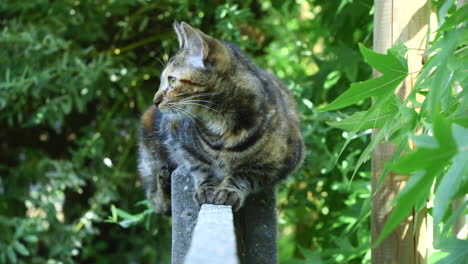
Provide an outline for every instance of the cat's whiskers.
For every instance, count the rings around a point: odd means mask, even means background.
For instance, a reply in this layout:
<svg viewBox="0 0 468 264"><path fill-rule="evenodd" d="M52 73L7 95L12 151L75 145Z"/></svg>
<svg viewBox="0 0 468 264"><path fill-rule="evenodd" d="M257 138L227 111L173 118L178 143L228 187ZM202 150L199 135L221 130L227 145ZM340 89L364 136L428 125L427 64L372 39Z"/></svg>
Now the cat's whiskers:
<svg viewBox="0 0 468 264"><path fill-rule="evenodd" d="M171 103L167 105L171 108L170 109L180 114L181 113L182 113L187 117L191 119L193 123L196 123L194 119L193 118L200 120L199 118L194 115L194 114L187 110L177 106L175 102L171 102Z"/></svg>
<svg viewBox="0 0 468 264"><path fill-rule="evenodd" d="M166 66L164 62L160 59L154 56L149 55L154 59L157 60L162 68L164 69Z"/></svg>
<svg viewBox="0 0 468 264"><path fill-rule="evenodd" d="M221 115L221 113L217 110L210 107L206 105L201 104L192 102L185 102L179 101L178 104L185 105L194 105L206 108L207 109L215 112Z"/></svg>
<svg viewBox="0 0 468 264"><path fill-rule="evenodd" d="M207 92L205 93L200 93L190 96L189 96L183 99L191 99L199 97L208 96L220 94L222 92Z"/></svg>
<svg viewBox="0 0 468 264"><path fill-rule="evenodd" d="M178 102L201 102L208 103L214 105L219 105L217 104L207 100L202 100L198 99L194 100L188 99L189 100L185 99L183 99Z"/></svg>
<svg viewBox="0 0 468 264"><path fill-rule="evenodd" d="M191 112L187 110L182 108L176 108L178 109L184 113L186 114L186 116L190 118L194 124L196 124L195 120L193 118L197 119L197 120L201 121L201 119L196 116L192 113L189 113Z"/></svg>
<svg viewBox="0 0 468 264"><path fill-rule="evenodd" d="M161 53L167 54L167 49L168 48L164 47L158 50L156 56L153 55L149 54L150 57L158 61L163 70L165 68L166 68L168 61L168 59L164 59L164 55L162 61L160 58L156 57L162 54Z"/></svg>
<svg viewBox="0 0 468 264"><path fill-rule="evenodd" d="M170 110L177 115L177 119L182 119L186 117L186 116L182 111L181 112L179 108L173 106L169 108L171 109Z"/></svg>

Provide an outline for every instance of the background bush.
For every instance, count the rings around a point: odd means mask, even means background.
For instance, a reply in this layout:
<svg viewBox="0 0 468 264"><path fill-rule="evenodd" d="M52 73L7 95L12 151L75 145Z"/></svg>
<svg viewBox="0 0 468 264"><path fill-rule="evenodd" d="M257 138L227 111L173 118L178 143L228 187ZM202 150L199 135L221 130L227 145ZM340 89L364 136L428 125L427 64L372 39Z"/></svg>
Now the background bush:
<svg viewBox="0 0 468 264"><path fill-rule="evenodd" d="M350 83L370 79L371 70L359 53L358 42L370 47L372 43L372 1L332 0L297 1L287 0L218 1L84 0L32 0L24 1L2 0L0 7L0 263L168 263L170 256L170 220L150 213L136 173L136 145L139 115L149 105L159 85L159 78L165 62L178 47L172 24L173 20L185 21L220 39L236 43L260 66L278 75L295 94L303 119L303 131L307 146L307 158L304 167L278 188L281 263L309 263L320 258L331 263L370 263L370 186L369 165L364 165L354 179L350 181L357 159L369 141L369 130L357 134L337 161L343 142L352 135L329 126L323 121L344 118L346 114L369 107L368 101L346 108L343 112L319 113L316 108L331 101L346 90Z"/></svg>

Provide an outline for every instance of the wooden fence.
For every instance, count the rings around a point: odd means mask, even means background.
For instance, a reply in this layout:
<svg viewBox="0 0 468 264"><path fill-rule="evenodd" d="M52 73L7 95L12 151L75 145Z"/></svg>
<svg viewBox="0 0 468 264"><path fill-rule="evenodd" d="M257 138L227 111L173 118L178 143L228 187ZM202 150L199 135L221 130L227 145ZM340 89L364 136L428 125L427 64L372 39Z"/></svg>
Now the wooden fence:
<svg viewBox="0 0 468 264"><path fill-rule="evenodd" d="M178 169L172 173L172 264L212 264L218 263L227 264L271 264L278 263L277 256L277 218L275 193L272 187L249 197L244 207L237 212L233 214L230 206L210 205L204 205L200 208L193 200L194 187L189 174L184 169Z"/></svg>

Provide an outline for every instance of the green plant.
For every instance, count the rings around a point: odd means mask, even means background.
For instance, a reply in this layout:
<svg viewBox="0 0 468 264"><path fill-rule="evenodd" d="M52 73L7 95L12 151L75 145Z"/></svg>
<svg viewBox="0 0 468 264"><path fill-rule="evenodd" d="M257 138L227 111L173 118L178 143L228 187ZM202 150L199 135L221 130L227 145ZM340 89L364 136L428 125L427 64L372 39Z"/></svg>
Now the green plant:
<svg viewBox="0 0 468 264"><path fill-rule="evenodd" d="M426 203L432 193L431 188L434 184L434 206L430 212L434 220L434 248L442 250L430 258L439 259L442 252L451 253L436 263L464 263L468 254L468 242L457 238L449 232L455 219L466 214L467 202L463 203L457 211L453 212L450 207L454 200L465 196L468 191L468 107L466 85L468 76L465 71L467 51L467 35L468 5L456 10L452 7L449 11L450 15L439 28L435 39L426 54L430 56L419 74L414 89L407 98L402 101L394 95L396 89L409 73L405 57L406 49L402 44L397 44L385 54L375 53L361 45L361 53L369 64L383 74L381 77L352 85L348 90L321 110L335 110L357 103L368 98L373 98L374 102L369 109L355 113L342 120L329 122L329 124L349 131L353 135L370 128L381 128L360 156L355 172L369 157L370 153L377 143L386 138L393 142L398 149L387 165L385 175L388 170L411 175L406 187L394 199L395 208L378 239L377 245L414 209L418 211L426 207ZM417 147L412 151L408 143L411 138ZM417 94L425 96L422 102L415 99ZM424 128L422 134L415 133L420 127ZM446 10L451 6L446 4Z"/></svg>
<svg viewBox="0 0 468 264"><path fill-rule="evenodd" d="M139 115L149 105L158 85L163 62L177 50L177 41L171 25L173 20L186 21L212 35L237 44L260 66L280 76L295 94L301 114L308 155L304 167L278 188L280 215L280 258L282 263L304 261L318 255L326 263L368 263L370 246L368 213L370 189L368 164L350 181L360 150L368 144L368 132L358 133L342 153L339 161L335 164L343 143L352 134L327 126L324 121L339 118L368 106L368 101L337 113L320 113L316 108L345 91L351 83L368 79L371 71L359 54L357 42L369 46L372 35L372 1L327 0L299 1L288 0L246 1L171 1L126 0L112 1L68 0L61 1L39 0L23 1L0 0L0 153L0 263L107 263L111 262L166 263L170 257L170 220L147 213L149 208L137 204L144 199L136 171L135 158Z"/></svg>

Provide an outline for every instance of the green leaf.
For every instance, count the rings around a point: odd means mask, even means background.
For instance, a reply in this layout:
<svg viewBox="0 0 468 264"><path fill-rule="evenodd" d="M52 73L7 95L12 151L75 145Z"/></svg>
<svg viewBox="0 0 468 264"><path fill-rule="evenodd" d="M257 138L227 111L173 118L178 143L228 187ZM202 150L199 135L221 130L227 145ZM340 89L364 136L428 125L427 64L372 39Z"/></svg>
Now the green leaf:
<svg viewBox="0 0 468 264"><path fill-rule="evenodd" d="M107 221L110 222L115 223L119 220L118 219L117 209L114 204L112 204L111 207L111 215Z"/></svg>
<svg viewBox="0 0 468 264"><path fill-rule="evenodd" d="M397 204L392 213L390 217L387 221L374 246L376 247L411 213L416 204L419 204L429 197L431 185L435 176L439 171L430 170L432 171L420 171L411 176L409 180L403 190L398 193L393 202Z"/></svg>
<svg viewBox="0 0 468 264"><path fill-rule="evenodd" d="M379 97L387 95L395 90L398 85L406 78L408 70L405 59L401 56L402 44L397 45L388 51L386 55L374 52L360 44L359 46L362 53L368 63L384 75L382 76L368 81L357 83L353 83L350 88L328 105L320 109L320 111L326 111L339 109L359 102L360 101L373 96Z"/></svg>
<svg viewBox="0 0 468 264"><path fill-rule="evenodd" d="M438 14L439 26L443 24L446 18L447 14L447 13L449 10L454 4L454 1L456 0L446 0L448 1L443 1L443 3L440 8L439 6Z"/></svg>
<svg viewBox="0 0 468 264"><path fill-rule="evenodd" d="M118 208L113 205L111 207L112 216L108 217L107 221L106 222L118 224L124 228L127 228L140 222L144 219L145 215L149 215L153 212L149 208L141 213L136 214L132 214L128 213L123 210ZM119 221L119 217L120 218L124 219L121 221ZM141 202L140 202L139 204L145 204Z"/></svg>
<svg viewBox="0 0 468 264"><path fill-rule="evenodd" d="M459 102L455 111L454 112L451 117L452 121L462 126L467 127L468 127L468 100L461 98L468 98L468 89L463 89L459 94L460 98ZM468 82L468 78L465 82L466 83Z"/></svg>
<svg viewBox="0 0 468 264"><path fill-rule="evenodd" d="M461 217L464 217L461 215L465 212L464 211L468 206L468 200L465 200L449 218L444 222L444 226L442 232L439 236L436 236L434 242L434 246L437 247L440 243L439 239L440 237L444 237L447 232L452 228L454 223ZM434 231L438 232L438 228Z"/></svg>
<svg viewBox="0 0 468 264"><path fill-rule="evenodd" d="M327 90L334 86L340 79L341 77L341 73L338 71L333 71L328 74L324 83L324 88Z"/></svg>
<svg viewBox="0 0 468 264"><path fill-rule="evenodd" d="M38 239L38 237L34 235L28 235L24 237L24 240L30 243L37 243Z"/></svg>
<svg viewBox="0 0 468 264"><path fill-rule="evenodd" d="M129 219L122 221L118 222L120 223L118 224L124 228L127 228L140 222L143 218L142 216L138 216L140 217L135 217L131 219Z"/></svg>
<svg viewBox="0 0 468 264"><path fill-rule="evenodd" d="M387 165L391 170L400 173L410 173L415 171L427 169L436 167L439 168L443 167L453 157L457 151L453 137L450 130L450 125L448 121L439 117L434 120L434 133L438 143L438 147L436 148L421 147L417 146L416 150L405 155L395 163Z"/></svg>
<svg viewBox="0 0 468 264"><path fill-rule="evenodd" d="M14 238L17 239L21 237L23 235L25 227L26 227L26 221L21 221L18 227L15 232Z"/></svg>
<svg viewBox="0 0 468 264"><path fill-rule="evenodd" d="M401 141L397 148L390 159L387 161L391 163L396 161L400 156L404 149L407 144L406 142L402 141ZM380 188L384 182L385 178L387 175L389 171L388 167L384 167L381 174L376 186L374 192L377 192ZM379 131L379 132L375 138L377 138L377 136L383 131ZM375 141L373 140L372 140L371 143Z"/></svg>
<svg viewBox="0 0 468 264"><path fill-rule="evenodd" d="M459 24L467 21L468 19L468 5L463 5L463 6L457 9L445 22L439 29L439 31L446 31L452 29Z"/></svg>
<svg viewBox="0 0 468 264"><path fill-rule="evenodd" d="M467 152L468 150L468 128L463 127L456 124L455 124L453 125L452 126L452 132L453 136L457 149L458 152Z"/></svg>
<svg viewBox="0 0 468 264"><path fill-rule="evenodd" d="M452 164L450 168L440 181L435 194L434 205L434 225L438 226L442 219L446 211L450 208L451 202L457 192L462 185L463 181L468 177L468 129L455 124L452 127L452 133L456 143L457 153L452 160Z"/></svg>
<svg viewBox="0 0 468 264"><path fill-rule="evenodd" d="M440 223L445 212L450 208L452 199L462 184L463 176L468 173L468 153L464 152L456 155L453 159L453 163L451 167L447 173L442 179L436 191L434 199L434 224L436 227Z"/></svg>
<svg viewBox="0 0 468 264"><path fill-rule="evenodd" d="M399 173L405 173L407 174L415 171L422 170L430 166L430 165L434 166L441 167L449 161L455 153L455 151L441 151L441 148L417 148L417 150L409 153L405 155L399 160L395 163L387 165L393 171Z"/></svg>
<svg viewBox="0 0 468 264"><path fill-rule="evenodd" d="M426 135L419 135L415 136L412 136L412 140L414 141L415 145L419 147L430 148L435 148L439 147L437 140L434 137Z"/></svg>
<svg viewBox="0 0 468 264"><path fill-rule="evenodd" d="M16 254L13 249L12 247L8 247L7 250L7 256L11 263L17 263L17 258Z"/></svg>
<svg viewBox="0 0 468 264"><path fill-rule="evenodd" d="M444 251L450 253L446 257L435 263L437 264L465 264L468 257L468 240L463 240L457 239L452 237L447 239L440 244L440 249Z"/></svg>
<svg viewBox="0 0 468 264"><path fill-rule="evenodd" d="M461 139L465 138L466 140L466 135L459 135L460 132L463 133L463 131L459 131L460 126L452 127L457 129L452 131L451 124L449 120L441 117L442 116L437 115L434 120L433 131L438 143L441 150L457 152L457 140L460 140L453 136L461 136ZM460 143L462 146L463 144L461 141Z"/></svg>
<svg viewBox="0 0 468 264"><path fill-rule="evenodd" d="M21 243L19 241L15 241L13 245L17 252L24 256L29 256L30 254L26 247Z"/></svg>
<svg viewBox="0 0 468 264"><path fill-rule="evenodd" d="M378 71L383 74L390 74L392 73L397 76L402 75L406 77L407 73L407 63L404 55L406 52L406 47L400 42L391 48L387 50L387 54L383 54L375 52L370 49L366 48L364 45L360 44L359 45L360 50L368 64L375 68Z"/></svg>
<svg viewBox="0 0 468 264"><path fill-rule="evenodd" d="M377 134L375 135L373 140L367 146L364 150L359 157L355 168L351 177L351 179L354 179L354 177L361 166L362 164L368 160L373 150L385 137L388 133L390 129L390 124L386 123L383 128L379 130ZM382 183L383 181L383 177L381 177ZM348 138L347 143L350 142Z"/></svg>
<svg viewBox="0 0 468 264"><path fill-rule="evenodd" d="M396 162L386 166L397 173L413 173L404 189L395 197L396 206L379 237L377 244L379 244L414 208L419 209L429 195L434 178L441 173L452 158L457 152L457 147L454 138L465 132L457 128L457 132L452 133L449 121L438 116L436 116L433 123L434 136L437 141L437 147L433 148L417 146L416 150L405 155ZM447 197L442 197L442 204L446 203ZM438 209L438 218L444 212L439 212L443 209ZM443 188L447 188L444 183ZM454 187L451 185L452 192ZM454 128L459 126L453 126Z"/></svg>
<svg viewBox="0 0 468 264"><path fill-rule="evenodd" d="M330 122L326 123L330 125L344 130L364 130L372 128L381 128L395 113L398 110L396 106L392 104L388 104L378 110L373 111L372 113L368 115L368 111L357 112L343 120Z"/></svg>
<svg viewBox="0 0 468 264"><path fill-rule="evenodd" d="M446 257L449 253L441 251L436 251L429 255L429 264L434 264L438 262L440 260Z"/></svg>
<svg viewBox="0 0 468 264"><path fill-rule="evenodd" d="M303 255L304 255L305 259L305 263L310 263L319 264L323 263L319 253L318 251L313 251L309 249L301 247L299 247L300 250Z"/></svg>
<svg viewBox="0 0 468 264"><path fill-rule="evenodd" d="M447 106L451 92L450 88L454 82L454 70L449 67L450 63L455 60L455 52L461 38L463 29L454 29L446 34L427 51L428 54L435 53L424 66L415 84L414 91L419 91L424 88L429 88L429 92L422 112L429 111L429 116L434 116Z"/></svg>

